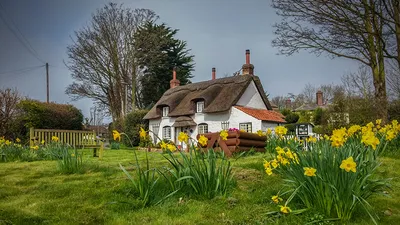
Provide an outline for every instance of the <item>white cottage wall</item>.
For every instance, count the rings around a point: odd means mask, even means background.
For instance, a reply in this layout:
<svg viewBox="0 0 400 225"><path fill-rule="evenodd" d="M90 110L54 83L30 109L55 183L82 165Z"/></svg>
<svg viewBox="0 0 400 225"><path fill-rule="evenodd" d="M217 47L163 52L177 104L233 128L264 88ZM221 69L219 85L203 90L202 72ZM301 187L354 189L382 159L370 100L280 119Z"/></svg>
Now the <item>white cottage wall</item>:
<svg viewBox="0 0 400 225"><path fill-rule="evenodd" d="M276 126L279 126L280 124L270 122L264 121L262 121L262 126L261 130L264 131L266 131L269 127L269 129L274 130Z"/></svg>
<svg viewBox="0 0 400 225"><path fill-rule="evenodd" d="M262 128L262 121L255 118L239 110L234 107L231 108L231 109L229 121L229 127L231 128L235 128L239 129L239 125L240 123L244 123L251 122L252 124L252 131L253 133Z"/></svg>
<svg viewBox="0 0 400 225"><path fill-rule="evenodd" d="M263 100L253 80L248 86L243 94L236 104L236 105L261 109L267 109Z"/></svg>

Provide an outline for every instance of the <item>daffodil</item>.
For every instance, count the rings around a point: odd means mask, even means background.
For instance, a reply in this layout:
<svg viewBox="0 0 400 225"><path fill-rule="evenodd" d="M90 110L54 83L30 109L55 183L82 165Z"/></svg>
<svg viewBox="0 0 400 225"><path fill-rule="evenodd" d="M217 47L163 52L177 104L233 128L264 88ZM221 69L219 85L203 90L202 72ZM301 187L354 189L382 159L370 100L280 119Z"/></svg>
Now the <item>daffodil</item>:
<svg viewBox="0 0 400 225"><path fill-rule="evenodd" d="M275 159L270 162L270 163L273 168L277 168L279 165L278 161Z"/></svg>
<svg viewBox="0 0 400 225"><path fill-rule="evenodd" d="M220 138L221 136L222 140L227 140L228 134L229 133L225 130L222 130L220 133Z"/></svg>
<svg viewBox="0 0 400 225"><path fill-rule="evenodd" d="M176 146L172 144L168 144L167 147L168 150L172 152L176 151Z"/></svg>
<svg viewBox="0 0 400 225"><path fill-rule="evenodd" d="M35 145L36 146L31 146L31 149L36 150L40 149L39 148L39 146Z"/></svg>
<svg viewBox="0 0 400 225"><path fill-rule="evenodd" d="M278 196L279 195L275 195L271 197L271 198L274 203L278 203L283 200L283 199Z"/></svg>
<svg viewBox="0 0 400 225"><path fill-rule="evenodd" d="M344 171L349 172L351 171L355 173L356 172L356 168L357 164L354 162L353 157L350 157L344 160L342 160L342 162L340 166L340 168L346 170Z"/></svg>
<svg viewBox="0 0 400 225"><path fill-rule="evenodd" d="M276 150L279 156L280 155L285 154L285 153L284 149L278 146L277 145Z"/></svg>
<svg viewBox="0 0 400 225"><path fill-rule="evenodd" d="M269 162L265 160L264 161L264 165L263 163L264 169L272 168L271 167L270 162Z"/></svg>
<svg viewBox="0 0 400 225"><path fill-rule="evenodd" d="M59 138L56 136L52 136L52 141L57 142L59 141Z"/></svg>
<svg viewBox="0 0 400 225"><path fill-rule="evenodd" d="M187 134L184 132L180 132L178 136L178 140L181 142L183 142L187 143L189 138Z"/></svg>
<svg viewBox="0 0 400 225"><path fill-rule="evenodd" d="M348 130L348 135L349 137L356 133L357 132L361 130L361 126L357 125L355 125L351 126Z"/></svg>
<svg viewBox="0 0 400 225"><path fill-rule="evenodd" d="M262 130L258 130L257 133L259 136L264 136L264 134Z"/></svg>
<svg viewBox="0 0 400 225"><path fill-rule="evenodd" d="M287 214L291 212L291 209L289 207L285 206L280 206L280 211L285 214Z"/></svg>
<svg viewBox="0 0 400 225"><path fill-rule="evenodd" d="M42 140L41 143L43 146L45 144L45 140Z"/></svg>
<svg viewBox="0 0 400 225"><path fill-rule="evenodd" d="M207 145L208 141L208 138L203 135L200 135L199 139L198 140L199 144L203 147Z"/></svg>
<svg viewBox="0 0 400 225"><path fill-rule="evenodd" d="M312 143L316 143L317 141L316 137L311 136L306 139L308 141L306 142Z"/></svg>
<svg viewBox="0 0 400 225"><path fill-rule="evenodd" d="M304 169L304 175L311 177L312 176L316 176L316 172L317 170L315 168L311 167L306 167L302 168Z"/></svg>
<svg viewBox="0 0 400 225"><path fill-rule="evenodd" d="M269 176L273 174L272 169L271 168L267 168L265 171L268 176L269 174Z"/></svg>
<svg viewBox="0 0 400 225"><path fill-rule="evenodd" d="M163 141L160 143L160 147L163 149L167 149L167 144Z"/></svg>
<svg viewBox="0 0 400 225"><path fill-rule="evenodd" d="M140 138L145 139L147 136L147 134L145 130L141 127L140 126L140 131L139 132Z"/></svg>
<svg viewBox="0 0 400 225"><path fill-rule="evenodd" d="M275 134L276 134L281 137L281 136L286 135L287 131L287 128L282 126L279 126L275 127Z"/></svg>
<svg viewBox="0 0 400 225"><path fill-rule="evenodd" d="M273 132L272 131L269 127L266 131L266 134L269 135Z"/></svg>
<svg viewBox="0 0 400 225"><path fill-rule="evenodd" d="M111 131L113 132L113 137L114 141L118 141L116 140L120 141L121 139L121 134L116 130Z"/></svg>
<svg viewBox="0 0 400 225"><path fill-rule="evenodd" d="M12 142L8 140L6 140L5 143L5 145L9 146L9 144L10 146Z"/></svg>
<svg viewBox="0 0 400 225"><path fill-rule="evenodd" d="M71 156L74 157L75 157L75 154L72 153Z"/></svg>
<svg viewBox="0 0 400 225"><path fill-rule="evenodd" d="M288 149L285 154L287 158L292 159L294 159L294 156L290 149Z"/></svg>
<svg viewBox="0 0 400 225"><path fill-rule="evenodd" d="M361 141L363 143L367 146L370 146L375 150L377 146L380 142L378 138L376 137L374 132L371 131L367 131L363 133Z"/></svg>
<svg viewBox="0 0 400 225"><path fill-rule="evenodd" d="M22 141L18 138L17 137L15 141L18 143L20 143Z"/></svg>

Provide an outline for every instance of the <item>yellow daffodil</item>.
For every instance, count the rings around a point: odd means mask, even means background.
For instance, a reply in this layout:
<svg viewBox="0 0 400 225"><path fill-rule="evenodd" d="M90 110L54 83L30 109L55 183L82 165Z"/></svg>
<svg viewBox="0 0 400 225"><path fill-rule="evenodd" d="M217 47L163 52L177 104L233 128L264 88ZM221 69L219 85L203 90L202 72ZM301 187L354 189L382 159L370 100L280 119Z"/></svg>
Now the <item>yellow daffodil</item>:
<svg viewBox="0 0 400 225"><path fill-rule="evenodd" d="M160 143L160 147L163 149L167 149L167 144L163 141Z"/></svg>
<svg viewBox="0 0 400 225"><path fill-rule="evenodd" d="M199 144L203 147L207 146L208 142L208 138L203 135L200 135L199 139L198 140Z"/></svg>
<svg viewBox="0 0 400 225"><path fill-rule="evenodd" d="M279 165L278 161L275 159L270 162L270 163L273 168L277 168Z"/></svg>
<svg viewBox="0 0 400 225"><path fill-rule="evenodd" d="M288 159L282 157L281 161L280 161L282 165L290 164L290 161L289 163Z"/></svg>
<svg viewBox="0 0 400 225"><path fill-rule="evenodd" d="M5 143L5 145L9 146L9 144L10 146L12 142L8 140L6 140Z"/></svg>
<svg viewBox="0 0 400 225"><path fill-rule="evenodd" d="M59 138L56 136L52 136L52 141L57 142L59 141Z"/></svg>
<svg viewBox="0 0 400 225"><path fill-rule="evenodd" d="M222 140L227 140L228 134L229 133L225 130L222 130L220 133L220 138L221 136Z"/></svg>
<svg viewBox="0 0 400 225"><path fill-rule="evenodd" d="M276 146L276 150L279 156L280 155L285 154L285 153L284 149L278 146L277 148Z"/></svg>
<svg viewBox="0 0 400 225"><path fill-rule="evenodd" d="M181 142L183 142L187 143L189 139L188 135L184 132L180 132L178 136L178 140Z"/></svg>
<svg viewBox="0 0 400 225"><path fill-rule="evenodd" d="M269 162L265 160L264 161L264 165L263 163L264 169L272 168L271 167L270 162Z"/></svg>
<svg viewBox="0 0 400 225"><path fill-rule="evenodd" d="M371 131L367 131L363 133L361 141L363 143L367 146L370 146L375 150L377 146L380 142L378 138L376 137L374 132Z"/></svg>
<svg viewBox="0 0 400 225"><path fill-rule="evenodd" d="M71 154L72 157L75 157L75 154Z"/></svg>
<svg viewBox="0 0 400 225"><path fill-rule="evenodd" d="M281 137L281 136L286 135L287 132L287 128L282 126L278 126L276 127L275 128L275 134Z"/></svg>
<svg viewBox="0 0 400 225"><path fill-rule="evenodd" d="M346 128L343 128L339 129L333 130L333 133L331 137L331 145L334 147L341 147L346 141L347 131L346 133Z"/></svg>
<svg viewBox="0 0 400 225"><path fill-rule="evenodd" d="M19 143L22 141L18 138L16 138L16 142Z"/></svg>
<svg viewBox="0 0 400 225"><path fill-rule="evenodd" d="M147 134L145 130L141 127L139 132L140 138L145 139L147 136Z"/></svg>
<svg viewBox="0 0 400 225"><path fill-rule="evenodd" d="M36 146L31 146L31 149L36 150L40 149L39 148L39 146L35 145Z"/></svg>
<svg viewBox="0 0 400 225"><path fill-rule="evenodd" d="M344 171L349 172L351 171L355 173L356 172L356 168L357 164L354 162L353 157L350 157L344 160L342 160L342 162L340 166L340 168L346 170Z"/></svg>
<svg viewBox="0 0 400 225"><path fill-rule="evenodd" d="M113 130L112 133L113 133L113 137L114 141L118 141L116 140L120 141L121 139L121 135L117 130Z"/></svg>
<svg viewBox="0 0 400 225"><path fill-rule="evenodd" d="M355 125L351 126L348 130L348 134L347 134L349 137L356 133L357 132L361 130L361 126L357 125Z"/></svg>
<svg viewBox="0 0 400 225"><path fill-rule="evenodd" d="M272 175L273 173L271 168L267 168L265 171L268 176Z"/></svg>
<svg viewBox="0 0 400 225"><path fill-rule="evenodd" d="M386 140L390 141L396 137L396 133L395 130L391 129L392 130L388 130L386 133Z"/></svg>
<svg viewBox="0 0 400 225"><path fill-rule="evenodd" d="M278 203L283 200L283 199L278 196L279 195L275 195L271 197L271 198L274 203Z"/></svg>
<svg viewBox="0 0 400 225"><path fill-rule="evenodd" d="M45 144L45 140L42 140L41 143L43 146Z"/></svg>
<svg viewBox="0 0 400 225"><path fill-rule="evenodd" d="M289 207L285 206L280 206L280 211L285 214L287 214L291 212L291 209Z"/></svg>
<svg viewBox="0 0 400 225"><path fill-rule="evenodd" d="M269 135L273 132L272 131L269 127L266 132L267 135Z"/></svg>
<svg viewBox="0 0 400 225"><path fill-rule="evenodd" d="M168 150L172 152L176 151L176 146L172 144L168 144L167 147Z"/></svg>
<svg viewBox="0 0 400 225"><path fill-rule="evenodd" d="M312 176L316 176L316 171L318 171L314 168L310 167L303 167L304 171L304 175L311 177Z"/></svg>
<svg viewBox="0 0 400 225"><path fill-rule="evenodd" d="M312 136L308 137L307 140L306 138L307 142L312 143L316 143L317 142L317 138Z"/></svg>
<svg viewBox="0 0 400 225"><path fill-rule="evenodd" d="M294 156L290 149L288 149L285 154L287 158L292 159L294 159Z"/></svg>
<svg viewBox="0 0 400 225"><path fill-rule="evenodd" d="M258 130L257 132L258 136L264 136L264 134L262 130Z"/></svg>

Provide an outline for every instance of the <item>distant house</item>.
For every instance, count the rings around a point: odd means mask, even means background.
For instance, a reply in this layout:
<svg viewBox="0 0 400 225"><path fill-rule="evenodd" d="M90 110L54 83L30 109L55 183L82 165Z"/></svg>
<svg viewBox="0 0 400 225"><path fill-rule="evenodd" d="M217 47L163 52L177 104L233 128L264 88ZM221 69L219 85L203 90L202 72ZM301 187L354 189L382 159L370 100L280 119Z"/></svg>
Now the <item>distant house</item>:
<svg viewBox="0 0 400 225"><path fill-rule="evenodd" d="M258 130L266 130L285 123L284 117L278 112L276 112L266 96L259 77L253 75L254 67L250 62L250 51L246 49L246 62L242 67L242 74L235 76L216 79L215 67L212 70L211 80L179 86L180 82L176 78L176 73L174 69L173 74L173 78L170 82L170 88L146 115L144 119L149 120L149 129L163 139L167 139L178 143L177 137L180 132L186 132L191 138L195 139L198 134L213 132L235 128L249 132L255 132ZM153 142L158 142L157 138L153 134Z"/></svg>

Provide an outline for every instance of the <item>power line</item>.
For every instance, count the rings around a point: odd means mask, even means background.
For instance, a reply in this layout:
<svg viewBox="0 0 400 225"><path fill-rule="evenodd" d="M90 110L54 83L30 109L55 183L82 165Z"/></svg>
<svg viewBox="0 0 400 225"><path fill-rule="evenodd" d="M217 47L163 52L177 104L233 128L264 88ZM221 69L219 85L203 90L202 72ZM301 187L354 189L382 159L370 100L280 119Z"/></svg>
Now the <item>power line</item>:
<svg viewBox="0 0 400 225"><path fill-rule="evenodd" d="M39 65L41 66L37 66L24 68L19 69L10 71L0 72L0 75L14 73L12 74L16 73L16 74L28 72L34 70L38 68L44 67L46 65Z"/></svg>
<svg viewBox="0 0 400 225"><path fill-rule="evenodd" d="M4 12L4 17L0 9L0 18L4 23L8 29L12 32L17 39L25 48L27 50L37 59L41 62L43 63L45 62L41 59L39 57L36 51L32 46L28 40L23 34L15 23L12 19L12 17L8 15L4 7L3 7L0 2L0 8L2 8ZM9 24L5 18L7 15L12 24L15 28L13 29L11 25ZM20 36L16 33L18 32L20 35ZM22 36L22 40L21 38Z"/></svg>

